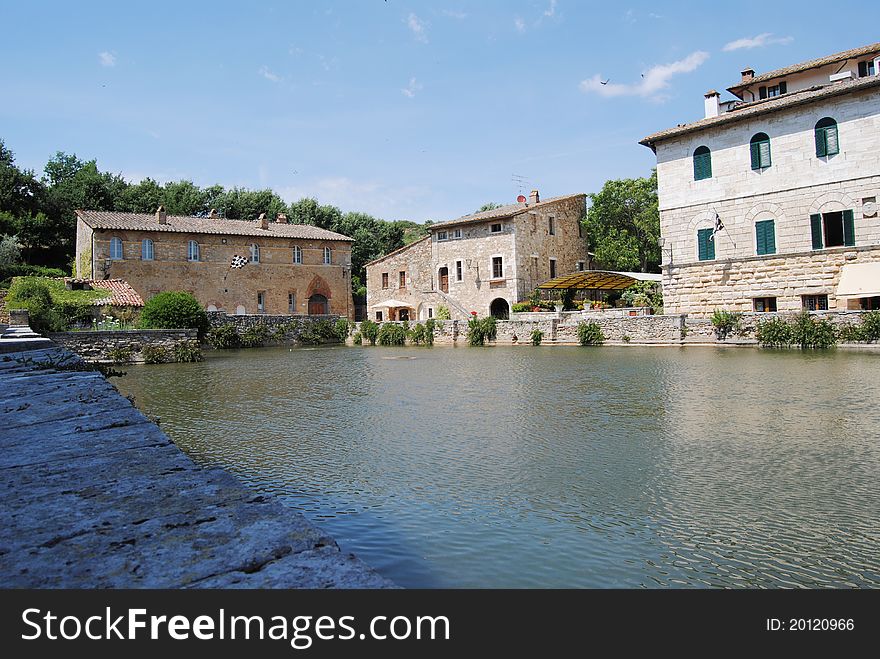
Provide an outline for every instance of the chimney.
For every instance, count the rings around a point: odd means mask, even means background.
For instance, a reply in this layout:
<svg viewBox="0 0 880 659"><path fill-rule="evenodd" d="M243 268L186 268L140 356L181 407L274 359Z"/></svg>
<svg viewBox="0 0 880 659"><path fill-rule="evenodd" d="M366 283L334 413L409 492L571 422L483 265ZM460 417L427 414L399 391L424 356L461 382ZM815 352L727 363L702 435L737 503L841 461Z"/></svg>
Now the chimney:
<svg viewBox="0 0 880 659"><path fill-rule="evenodd" d="M539 203L540 199L539 198L539 194L538 190L532 190L529 196L529 199L532 204L536 204Z"/></svg>
<svg viewBox="0 0 880 659"><path fill-rule="evenodd" d="M218 216L217 212L215 208L211 208L208 215L208 218L212 219L216 219Z"/></svg>
<svg viewBox="0 0 880 659"><path fill-rule="evenodd" d="M751 83L754 78L755 71L748 67L741 71L741 84L746 84Z"/></svg>
<svg viewBox="0 0 880 659"><path fill-rule="evenodd" d="M285 224L289 223L288 222L288 218L286 214L282 213L278 213L278 214L276 218L276 223Z"/></svg>
<svg viewBox="0 0 880 659"><path fill-rule="evenodd" d="M261 213L258 218L258 220L260 224L260 228L266 230L268 229L268 218L266 217L266 213Z"/></svg>
<svg viewBox="0 0 880 659"><path fill-rule="evenodd" d="M705 106L705 118L717 117L720 113L720 94L713 89L708 91L704 96L705 100L704 104Z"/></svg>
<svg viewBox="0 0 880 659"><path fill-rule="evenodd" d="M167 224L167 214L163 205L160 205L156 212L156 217L158 224L164 225Z"/></svg>

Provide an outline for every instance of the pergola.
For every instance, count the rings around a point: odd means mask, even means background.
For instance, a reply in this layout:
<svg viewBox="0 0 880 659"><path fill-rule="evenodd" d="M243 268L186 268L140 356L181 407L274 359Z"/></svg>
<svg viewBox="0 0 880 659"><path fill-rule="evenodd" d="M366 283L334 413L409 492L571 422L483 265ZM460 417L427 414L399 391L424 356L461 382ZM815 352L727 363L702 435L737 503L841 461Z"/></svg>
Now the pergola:
<svg viewBox="0 0 880 659"><path fill-rule="evenodd" d="M590 270L588 271L581 271L557 277L539 285L538 289L551 290L574 289L581 290L623 290L640 281L647 281L661 283L661 275L651 273Z"/></svg>

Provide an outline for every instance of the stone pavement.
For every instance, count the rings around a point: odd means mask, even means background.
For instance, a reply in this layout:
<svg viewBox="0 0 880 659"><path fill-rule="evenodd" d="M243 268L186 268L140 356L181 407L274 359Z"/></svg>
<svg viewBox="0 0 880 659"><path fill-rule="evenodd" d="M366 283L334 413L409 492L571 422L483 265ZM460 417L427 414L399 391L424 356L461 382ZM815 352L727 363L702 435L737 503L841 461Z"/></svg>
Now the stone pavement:
<svg viewBox="0 0 880 659"><path fill-rule="evenodd" d="M64 365L78 364L78 357L57 348L0 355L0 584L4 587L57 588L386 588L395 586L352 555L342 553L335 542L297 512L284 507L274 498L251 491L224 470L197 466L98 372L66 370Z"/></svg>

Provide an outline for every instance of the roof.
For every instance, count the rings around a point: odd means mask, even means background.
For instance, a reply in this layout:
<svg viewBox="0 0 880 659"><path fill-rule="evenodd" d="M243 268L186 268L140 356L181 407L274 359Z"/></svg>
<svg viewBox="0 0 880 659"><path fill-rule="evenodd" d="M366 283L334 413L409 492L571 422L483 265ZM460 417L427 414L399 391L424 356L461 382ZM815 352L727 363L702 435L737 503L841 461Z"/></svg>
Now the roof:
<svg viewBox="0 0 880 659"><path fill-rule="evenodd" d="M838 62L860 57L871 54L880 53L880 42L856 48L782 68L756 76L748 82L737 84L728 88L730 92L738 96L737 92L743 89L768 80L824 66Z"/></svg>
<svg viewBox="0 0 880 659"><path fill-rule="evenodd" d="M106 305L115 306L144 307L144 302L140 295L131 286L127 281L120 279L97 280L89 279L74 279L66 278L65 281L69 281L88 284L94 290L107 290L110 296L95 300L90 303L93 306L102 306Z"/></svg>
<svg viewBox="0 0 880 659"><path fill-rule="evenodd" d="M428 229L431 230L464 224L468 224L481 222L493 219L502 219L514 216L525 211L541 207L568 199L579 197L586 197L584 193L573 194L560 196L550 198L540 201L536 204L520 203L516 203L503 206L490 210L463 216L453 220L449 220L432 224Z"/></svg>
<svg viewBox="0 0 880 659"><path fill-rule="evenodd" d="M411 248L420 243L431 239L431 235L428 235L402 247L396 249L386 254L364 264L365 267L375 264Z"/></svg>
<svg viewBox="0 0 880 659"><path fill-rule="evenodd" d="M747 103L741 103L731 110L712 117L657 132L642 139L639 143L652 148L656 142L727 123L743 120L765 114L784 110L789 108L827 98L856 92L870 88L880 86L880 75L840 81L791 92L779 96Z"/></svg>
<svg viewBox="0 0 880 659"><path fill-rule="evenodd" d="M650 273L589 270L590 271L581 271L558 277L545 282L538 286L539 289L578 289L601 290L620 290L628 288L638 281L644 281L661 282L661 275Z"/></svg>
<svg viewBox="0 0 880 659"><path fill-rule="evenodd" d="M250 236L259 237L353 242L352 238L322 228L306 225L269 222L267 229L262 229L257 222L219 218L203 218L188 216L167 215L167 224L159 224L154 214L133 213L110 211L76 210L77 217L92 229L106 229L152 231L160 232Z"/></svg>

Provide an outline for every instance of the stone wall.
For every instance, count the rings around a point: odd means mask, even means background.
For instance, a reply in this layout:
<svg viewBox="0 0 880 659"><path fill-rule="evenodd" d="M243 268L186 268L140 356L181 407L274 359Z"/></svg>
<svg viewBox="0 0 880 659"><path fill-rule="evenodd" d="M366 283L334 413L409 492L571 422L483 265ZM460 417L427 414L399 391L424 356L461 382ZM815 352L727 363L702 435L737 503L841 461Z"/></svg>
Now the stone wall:
<svg viewBox="0 0 880 659"><path fill-rule="evenodd" d="M144 363L143 349L148 346L154 349L164 349L171 356L175 347L187 344L198 346L197 334L196 330L173 329L169 330L152 330L83 331L52 333L48 335L53 342L75 353L88 362L106 363L123 362ZM119 359L127 354L129 359Z"/></svg>
<svg viewBox="0 0 880 659"><path fill-rule="evenodd" d="M319 316L297 315L281 315L259 314L233 315L220 312L208 312L209 323L212 328L228 325L232 325L240 336L253 328L266 327L270 335L262 345L296 345L302 343L302 335L315 328L316 324L321 321L330 322L334 327L337 320L345 316L333 315ZM309 342L318 343L337 342L334 338L323 337L320 341L316 339Z"/></svg>

